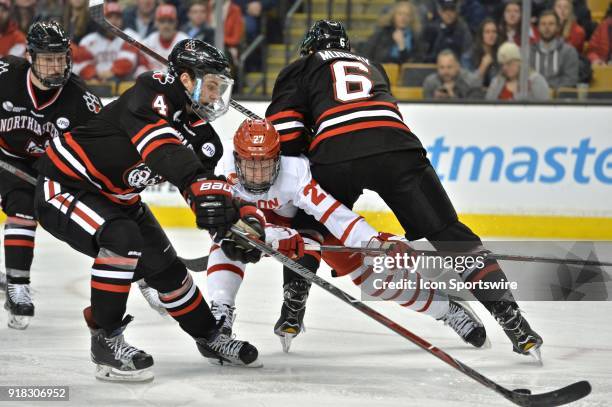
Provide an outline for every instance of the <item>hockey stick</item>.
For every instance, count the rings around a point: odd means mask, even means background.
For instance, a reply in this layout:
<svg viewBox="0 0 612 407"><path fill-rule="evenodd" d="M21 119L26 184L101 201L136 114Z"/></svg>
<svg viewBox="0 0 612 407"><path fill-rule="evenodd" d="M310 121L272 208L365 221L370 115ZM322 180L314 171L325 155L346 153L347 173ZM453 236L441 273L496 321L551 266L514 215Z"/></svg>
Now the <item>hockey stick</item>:
<svg viewBox="0 0 612 407"><path fill-rule="evenodd" d="M115 35L149 56L163 64L167 65L168 63L167 59L152 50L106 20L104 16L104 0L89 0L89 9L92 20ZM232 99L230 99L230 106L240 113L252 119L261 119L259 116L244 106Z"/></svg>
<svg viewBox="0 0 612 407"><path fill-rule="evenodd" d="M606 267L612 266L612 262L605 262L592 260L572 259L564 259L551 257L533 256L526 256L506 254L500 254L488 252L475 253L425 250L415 250L416 255L435 256L441 257L450 256L468 256L481 255L485 258L506 261L533 262L551 263L558 264L584 266ZM382 248L372 248L352 247L324 245L305 244L305 250L326 252L342 252L384 254L389 250ZM187 259L181 258L181 260L190 271L199 272L206 270L208 262L208 256L201 256L203 257Z"/></svg>
<svg viewBox="0 0 612 407"><path fill-rule="evenodd" d="M517 405L527 407L550 407L564 405L580 399L588 395L592 391L589 381L580 381L557 390L545 393L532 395L530 391L525 389L509 390L481 374L420 337L371 308L361 301L353 297L310 271L304 267L253 237L237 226L232 226L231 230L234 235L249 245L272 257L302 277L313 283L401 336L484 386L496 392L510 401Z"/></svg>

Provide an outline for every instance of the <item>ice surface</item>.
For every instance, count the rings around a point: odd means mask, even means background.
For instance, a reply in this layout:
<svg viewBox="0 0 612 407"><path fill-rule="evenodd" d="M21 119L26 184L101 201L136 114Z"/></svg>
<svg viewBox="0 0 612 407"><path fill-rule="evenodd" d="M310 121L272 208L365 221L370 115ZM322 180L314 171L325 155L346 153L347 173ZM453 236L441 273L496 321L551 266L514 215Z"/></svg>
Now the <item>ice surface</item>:
<svg viewBox="0 0 612 407"><path fill-rule="evenodd" d="M258 347L265 366L259 370L212 366L199 355L193 342L169 317L163 318L149 308L134 285L127 309L136 318L126 331L126 340L155 356L155 381L145 384L116 384L97 381L93 376L94 367L89 358L89 334L80 312L88 304L90 259L76 252L41 230L38 234L32 277L36 314L26 332L6 328L7 315L0 312L0 385L70 385L70 402L55 402L51 405L99 406L266 406L510 406L508 402L317 287L312 288L305 321L307 332L294 339L290 354L284 354L273 329L282 301L281 268L274 260L266 259L248 268L237 302L237 320L233 329L239 338L249 340ZM471 303L486 324L493 348L484 350L471 349L448 328L430 318L402 309L395 304L374 302L373 307L490 378L509 388L529 388L535 393L547 391L584 379L591 381L593 393L575 406L609 406L612 402L612 302L520 303L528 320L544 338L544 367L539 367L529 358L515 354L503 332L480 304ZM170 230L169 235L183 257L197 257L207 253L209 241L202 232L187 230ZM335 284L355 295L360 293L348 279L333 279ZM200 288L205 287L205 274L201 273L194 277ZM323 268L320 274L329 279L329 269ZM11 405L26 406L28 402L18 402ZM0 402L0 406L9 406L11 402Z"/></svg>

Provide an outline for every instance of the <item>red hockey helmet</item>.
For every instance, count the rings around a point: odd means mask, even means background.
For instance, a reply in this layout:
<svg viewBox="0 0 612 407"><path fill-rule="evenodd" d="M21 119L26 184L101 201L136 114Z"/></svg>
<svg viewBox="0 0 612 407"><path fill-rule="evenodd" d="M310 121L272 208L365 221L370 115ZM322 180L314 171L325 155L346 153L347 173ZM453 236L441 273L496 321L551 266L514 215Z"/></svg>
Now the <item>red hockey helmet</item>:
<svg viewBox="0 0 612 407"><path fill-rule="evenodd" d="M275 181L278 175L280 167L280 136L271 123L266 120L256 119L245 119L234 135L234 154L237 174L242 185L250 192L260 194L268 191Z"/></svg>

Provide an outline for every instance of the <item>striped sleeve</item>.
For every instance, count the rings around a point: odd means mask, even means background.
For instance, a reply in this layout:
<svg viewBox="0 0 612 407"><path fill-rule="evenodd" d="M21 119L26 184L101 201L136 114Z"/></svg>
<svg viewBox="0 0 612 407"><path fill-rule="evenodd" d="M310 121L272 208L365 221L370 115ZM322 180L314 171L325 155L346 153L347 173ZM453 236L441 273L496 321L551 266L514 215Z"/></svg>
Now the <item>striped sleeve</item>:
<svg viewBox="0 0 612 407"><path fill-rule="evenodd" d="M360 247L369 242L371 238L378 235L377 231L373 228L360 216L352 211L327 192L312 178L308 167L305 165L301 171L303 173L298 186L294 202L297 206L316 219L328 229L331 234L341 241L343 245L353 247Z"/></svg>
<svg viewBox="0 0 612 407"><path fill-rule="evenodd" d="M309 131L305 125L305 114L308 110L308 107L304 100L306 94L301 91L298 80L294 80L291 68L280 73L273 90L272 100L266 112L266 119L272 123L280 135L281 147L283 155L297 156L306 151L308 146Z"/></svg>
<svg viewBox="0 0 612 407"><path fill-rule="evenodd" d="M163 119L159 119L157 122L148 124L142 127L131 139L138 152L145 161L153 151L166 144L182 144L179 138L180 136L177 130L172 127Z"/></svg>

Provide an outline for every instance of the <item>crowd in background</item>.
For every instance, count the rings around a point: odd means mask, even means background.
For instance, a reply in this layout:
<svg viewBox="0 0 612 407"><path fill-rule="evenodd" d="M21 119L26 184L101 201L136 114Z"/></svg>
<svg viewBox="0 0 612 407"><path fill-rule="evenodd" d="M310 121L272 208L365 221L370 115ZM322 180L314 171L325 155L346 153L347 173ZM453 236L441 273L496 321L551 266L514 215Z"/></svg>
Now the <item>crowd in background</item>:
<svg viewBox="0 0 612 407"><path fill-rule="evenodd" d="M520 43L522 9L520 0L410 0L392 2L380 17L378 26L369 39L352 43L358 52L380 63L433 63L438 68L422 83L424 98L484 98L494 100L507 100L516 98L521 60ZM540 100L549 98L550 89L573 87L580 83L588 83L592 74L592 66L612 64L612 1L605 17L598 23L592 20L586 0L533 0L532 19L529 35L530 47L529 99ZM162 67L159 63L97 26L89 17L88 0L0 0L0 55L23 55L25 51L25 34L32 22L41 19L54 19L62 23L71 37L73 44L74 71L87 80L130 80L143 71ZM214 43L216 22L214 16L215 0L128 0L115 2L106 0L105 9L106 18L161 55L166 57L176 42L188 36ZM262 16L276 9L280 0L223 0L225 50L234 62L238 61L240 52L263 31ZM262 62L256 54L246 62L248 72L261 70ZM281 41L275 28L276 38L269 34L268 41Z"/></svg>

